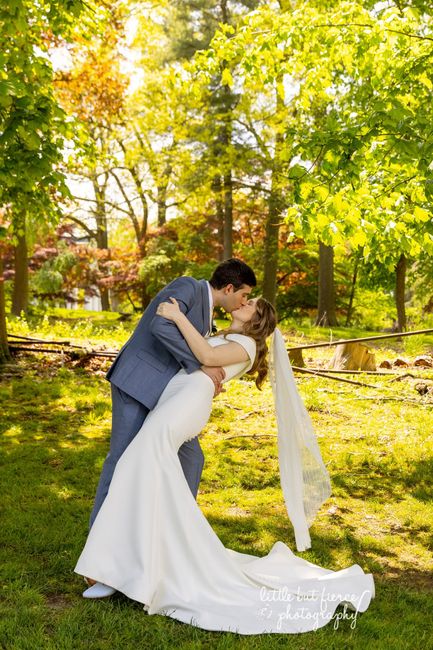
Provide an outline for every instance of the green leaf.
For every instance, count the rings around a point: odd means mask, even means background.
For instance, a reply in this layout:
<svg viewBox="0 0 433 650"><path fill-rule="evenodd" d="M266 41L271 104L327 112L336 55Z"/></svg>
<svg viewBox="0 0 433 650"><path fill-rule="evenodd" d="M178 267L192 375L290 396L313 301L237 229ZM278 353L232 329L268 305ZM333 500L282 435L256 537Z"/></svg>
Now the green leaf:
<svg viewBox="0 0 433 650"><path fill-rule="evenodd" d="M307 175L308 172L306 168L298 164L294 164L296 165L291 166L288 171L288 177L291 179L298 179Z"/></svg>
<svg viewBox="0 0 433 650"><path fill-rule="evenodd" d="M430 213L426 210L418 206L416 206L413 212L414 214L415 219L419 222L425 222L430 221L431 217Z"/></svg>
<svg viewBox="0 0 433 650"><path fill-rule="evenodd" d="M355 248L357 247L362 248L367 242L367 234L362 230L360 229L356 231L356 232L351 238L351 242Z"/></svg>
<svg viewBox="0 0 433 650"><path fill-rule="evenodd" d="M425 186L424 191L425 189L425 195L427 200L433 201L433 178L427 178L425 182Z"/></svg>
<svg viewBox="0 0 433 650"><path fill-rule="evenodd" d="M232 75L229 69L228 68L224 68L223 73L222 71L221 81L223 85L226 85L230 87L230 88L233 87L233 83L234 83Z"/></svg>

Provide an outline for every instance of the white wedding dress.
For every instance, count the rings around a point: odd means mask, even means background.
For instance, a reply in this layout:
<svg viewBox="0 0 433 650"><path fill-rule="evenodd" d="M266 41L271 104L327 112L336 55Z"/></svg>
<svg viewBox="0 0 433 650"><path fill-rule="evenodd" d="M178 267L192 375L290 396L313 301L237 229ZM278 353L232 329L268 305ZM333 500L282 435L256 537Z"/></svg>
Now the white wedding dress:
<svg viewBox="0 0 433 650"><path fill-rule="evenodd" d="M202 513L191 493L182 471L177 452L183 442L199 434L208 421L211 412L214 386L209 377L200 371L188 375L182 369L168 384L154 410L150 412L142 427L117 464L108 494L90 532L75 571L113 587L130 598L143 604L149 614L161 614L208 630L229 631L244 634L305 632L319 628L329 622L339 604L348 602L355 612L366 610L374 593L373 578L356 565L337 572L324 569L294 555L284 543L277 542L266 557L257 557L225 548ZM240 342L254 360L255 342L240 334L230 334L225 338L220 336L208 340L213 345L223 344L228 340ZM227 381L242 374L251 367L253 361L225 367Z"/></svg>

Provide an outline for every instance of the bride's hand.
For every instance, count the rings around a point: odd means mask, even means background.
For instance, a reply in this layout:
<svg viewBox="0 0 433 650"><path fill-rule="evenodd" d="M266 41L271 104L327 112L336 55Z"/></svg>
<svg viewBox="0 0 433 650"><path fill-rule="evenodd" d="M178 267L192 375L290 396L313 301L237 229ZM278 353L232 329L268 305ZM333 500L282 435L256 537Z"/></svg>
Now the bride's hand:
<svg viewBox="0 0 433 650"><path fill-rule="evenodd" d="M170 302L162 302L157 306L156 314L161 316L167 319L175 322L176 320L182 313L179 307L178 303L176 299L170 296Z"/></svg>

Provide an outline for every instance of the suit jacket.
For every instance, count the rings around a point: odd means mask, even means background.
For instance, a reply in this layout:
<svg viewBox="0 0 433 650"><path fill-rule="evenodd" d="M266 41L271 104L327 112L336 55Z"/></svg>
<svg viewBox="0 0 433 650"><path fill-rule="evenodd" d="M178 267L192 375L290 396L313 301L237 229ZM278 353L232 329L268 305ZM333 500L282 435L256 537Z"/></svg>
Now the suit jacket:
<svg viewBox="0 0 433 650"><path fill-rule="evenodd" d="M170 296L174 297L179 303L180 308L194 326L204 335L208 332L211 326L208 286L205 280L198 281L191 277L183 276L175 280L161 290L148 306L129 340L123 346L107 374L107 379L116 386L150 409L154 407L167 384L180 368L184 368L187 374L197 370L201 365L192 352L175 324L156 314L157 306L164 301L168 301Z"/></svg>

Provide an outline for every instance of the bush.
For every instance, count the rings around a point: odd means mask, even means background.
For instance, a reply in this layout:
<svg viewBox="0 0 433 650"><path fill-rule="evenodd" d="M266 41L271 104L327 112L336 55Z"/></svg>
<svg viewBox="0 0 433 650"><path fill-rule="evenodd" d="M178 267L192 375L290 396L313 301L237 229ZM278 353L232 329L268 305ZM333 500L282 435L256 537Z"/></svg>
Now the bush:
<svg viewBox="0 0 433 650"><path fill-rule="evenodd" d="M361 326L367 330L378 330L392 327L396 317L396 309L393 296L381 290L375 290L358 287L355 294L354 305L354 310L352 316L352 325Z"/></svg>

